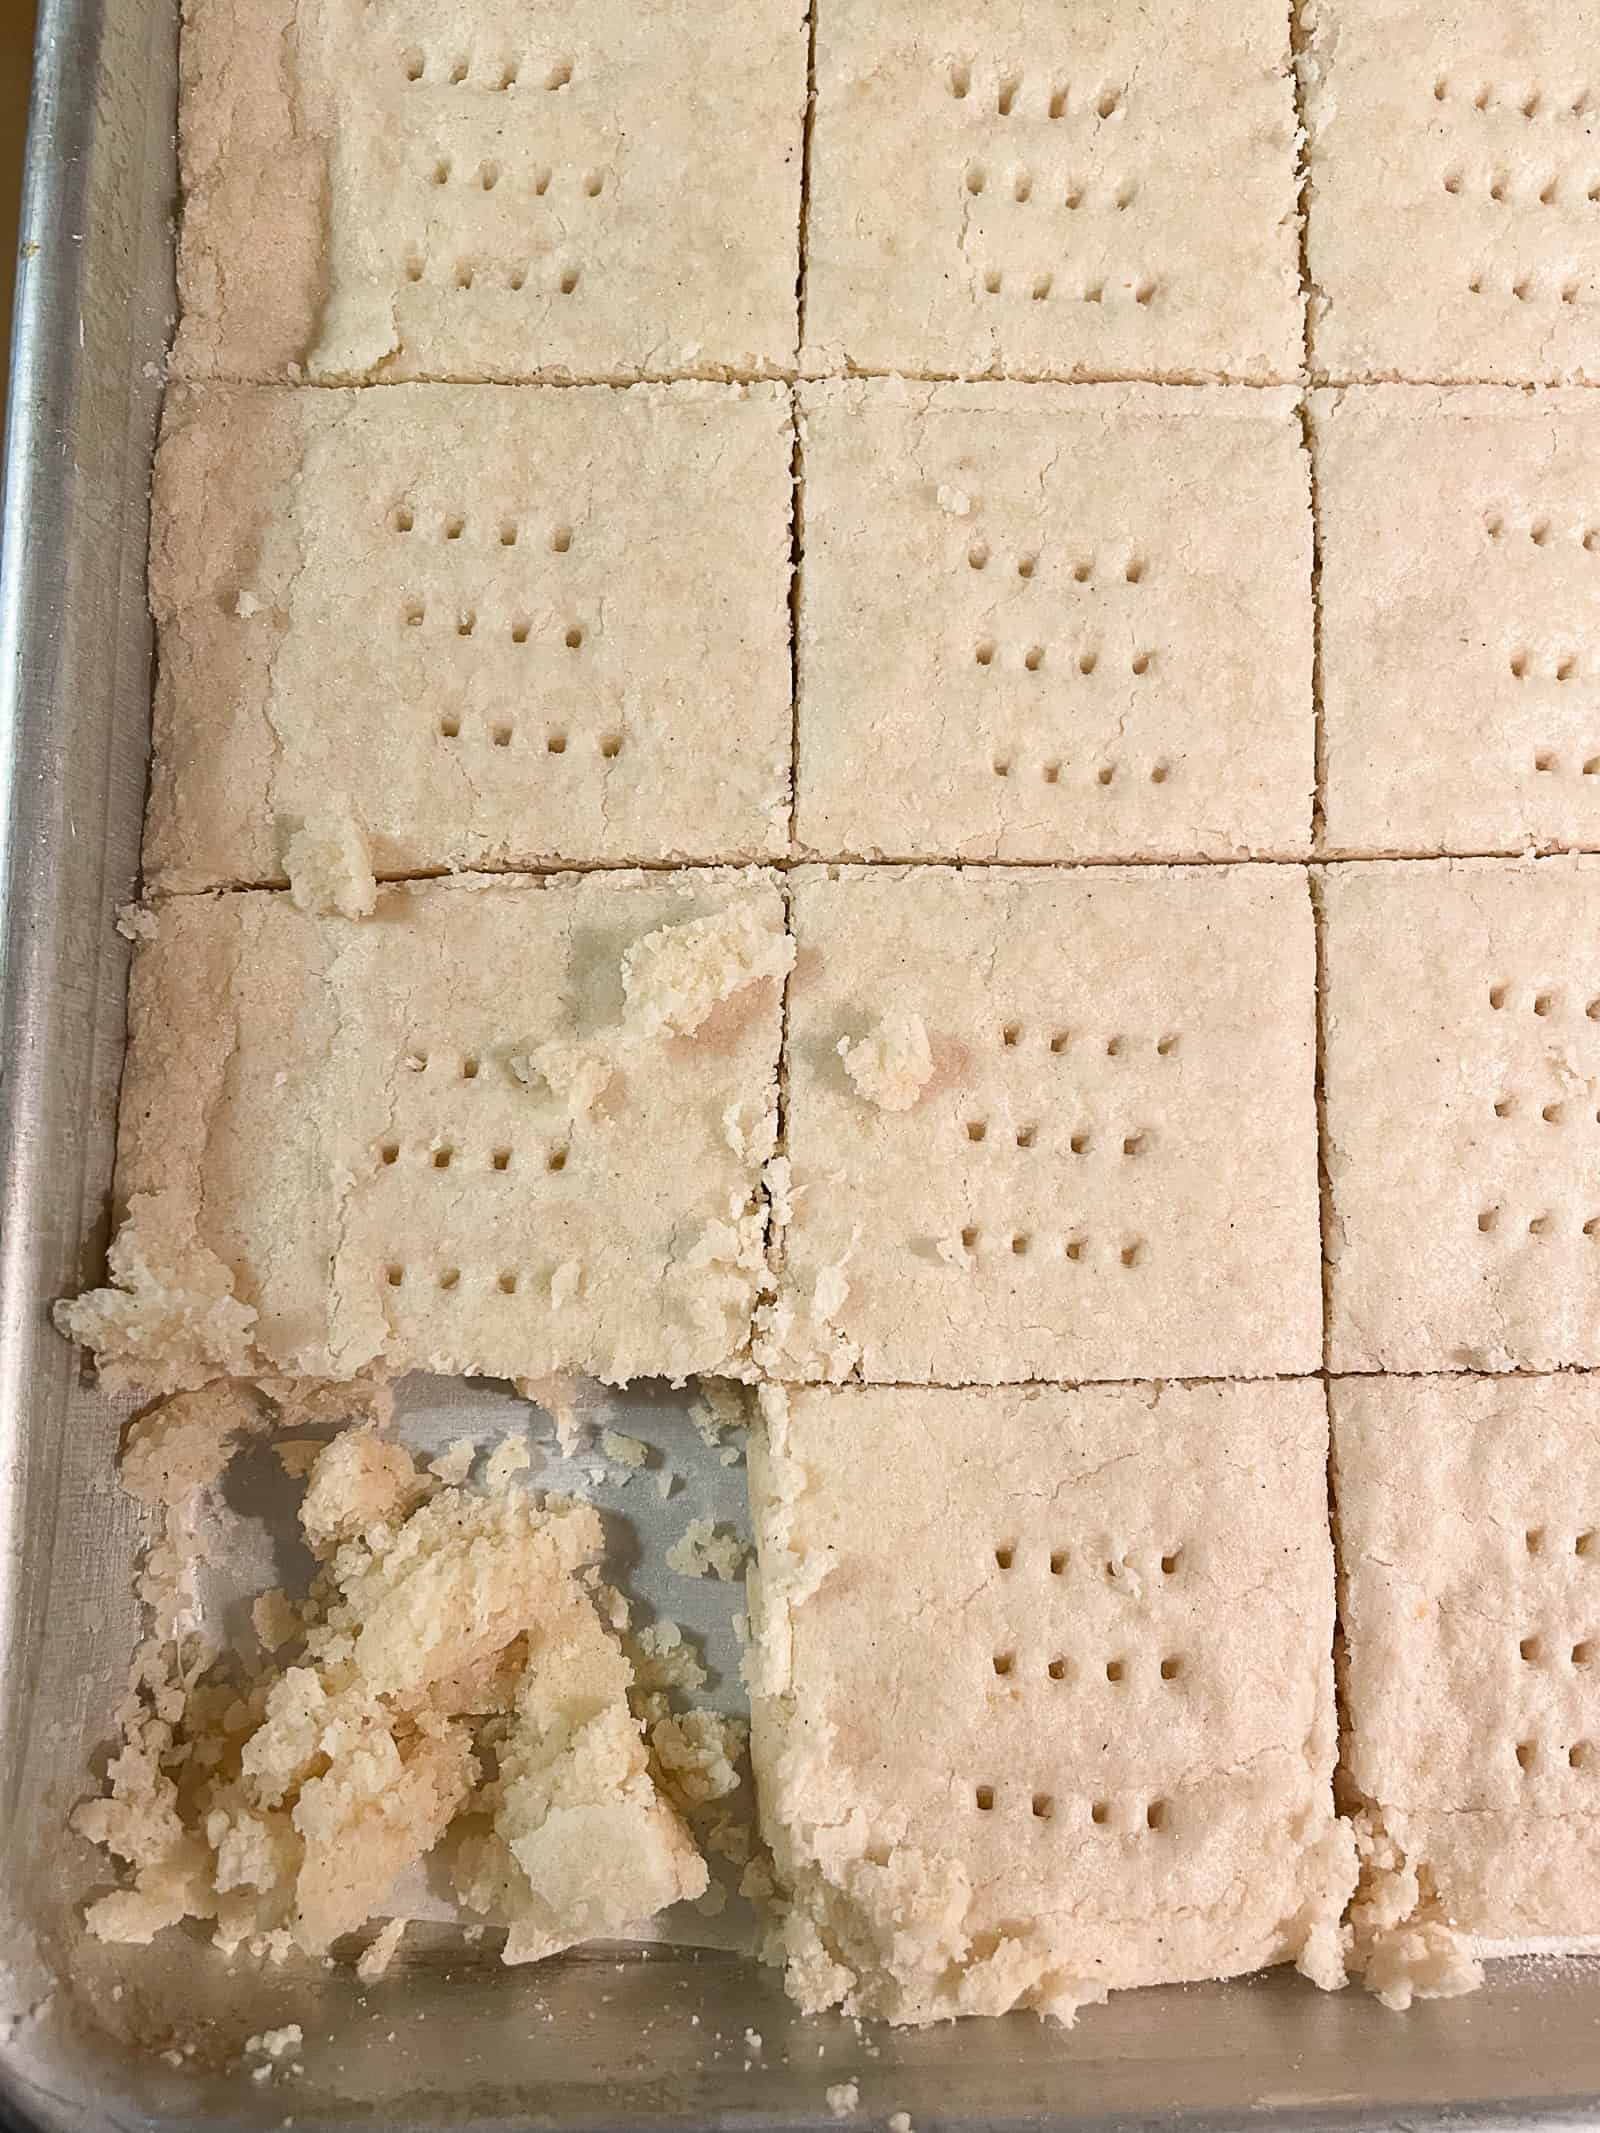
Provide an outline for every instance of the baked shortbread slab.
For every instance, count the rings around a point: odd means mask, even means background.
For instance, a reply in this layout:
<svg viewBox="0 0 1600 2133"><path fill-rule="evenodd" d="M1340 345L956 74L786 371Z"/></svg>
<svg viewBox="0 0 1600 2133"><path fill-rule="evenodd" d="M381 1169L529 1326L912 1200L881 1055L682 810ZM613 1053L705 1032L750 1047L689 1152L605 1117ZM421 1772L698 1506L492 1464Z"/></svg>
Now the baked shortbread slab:
<svg viewBox="0 0 1600 2133"><path fill-rule="evenodd" d="M765 1392L767 1431L750 1460L758 1549L753 1747L766 1834L795 1900L785 1926L791 1992L804 2003L914 2022L1029 2005L1064 2016L1113 1987L1235 1974L1293 1958L1324 1985L1341 1981L1336 1924L1354 1877L1350 1833L1334 1816L1333 1569L1325 1502L1326 1414L1317 1382L1261 1385Z"/></svg>
<svg viewBox="0 0 1600 2133"><path fill-rule="evenodd" d="M1600 978L1592 950L1600 909L1600 860L1560 857L1534 861L1378 862L1324 870L1325 1162L1329 1183L1330 1363L1337 1370L1536 1370L1600 1364Z"/></svg>
<svg viewBox="0 0 1600 2133"><path fill-rule="evenodd" d="M122 1286L67 1308L62 1322L122 1378L154 1390L219 1374L344 1378L373 1367L524 1378L574 1370L610 1379L738 1371L765 1265L760 1170L774 1131L782 975L790 960L781 893L769 875L710 873L477 878L389 887L365 922L312 918L272 891L167 901L135 961L116 1182L124 1226L111 1260Z"/></svg>
<svg viewBox="0 0 1600 2133"><path fill-rule="evenodd" d="M440 6L405 0L187 0L181 58L180 155L185 204L177 264L182 315L173 361L177 375L346 382L749 374L796 360L795 292L806 59L805 11L786 0L470 0Z"/></svg>
<svg viewBox="0 0 1600 2133"><path fill-rule="evenodd" d="M1028 859L1221 857L1301 853L1308 845L1314 772L1311 527L1306 457L1293 396L1275 391L1002 385L920 387L883 382L802 388L805 540L799 638L798 837L819 855Z"/></svg>
<svg viewBox="0 0 1600 2133"><path fill-rule="evenodd" d="M1597 98L1587 60L1600 33L1600 8L1585 0L1554 8L1539 0L1310 0L1304 73L1309 140L1307 234L1313 371L1334 381L1396 379L1556 384L1600 380L1600 219L1593 145Z"/></svg>
<svg viewBox="0 0 1600 2133"><path fill-rule="evenodd" d="M805 362L816 370L861 369L964 376L1234 378L1258 383L1294 380L1303 354L1296 197L1296 131L1287 10L1275 0L1238 0L1224 12L1195 0L1134 9L1112 0L1013 0L930 10L918 0L819 0L805 279Z"/></svg>
<svg viewBox="0 0 1600 2133"><path fill-rule="evenodd" d="M400 386L380 392L237 386L178 388L168 401L155 478L151 590L161 638L147 877L161 890L283 878L287 843L307 820L339 815L359 824L378 872L544 862L762 858L785 847L791 740L789 633L791 426L786 391L693 384L630 388Z"/></svg>
<svg viewBox="0 0 1600 2133"><path fill-rule="evenodd" d="M1600 1385L1586 1375L1550 1377L1342 1380L1331 1385L1345 1655L1346 1769L1376 1823L1444 1920L1482 1945L1566 1943L1600 1936L1600 1882L1594 1840L1600 1721Z"/></svg>
<svg viewBox="0 0 1600 2133"><path fill-rule="evenodd" d="M1313 396L1321 550L1321 661L1327 846L1342 851L1453 853L1595 846L1600 840L1600 735L1593 715L1600 669L1600 512L1592 471L1600 450L1600 409L1586 390L1510 394L1492 389L1376 387Z"/></svg>
<svg viewBox="0 0 1600 2133"><path fill-rule="evenodd" d="M1314 944L1308 884L1294 868L800 869L791 877L797 962L790 990L786 1138L793 1188L764 1360L775 1377L947 1384L1291 1373L1318 1367L1321 1335L1314 1089ZM872 1049L917 1051L926 1050L896 1088L865 1072Z"/></svg>

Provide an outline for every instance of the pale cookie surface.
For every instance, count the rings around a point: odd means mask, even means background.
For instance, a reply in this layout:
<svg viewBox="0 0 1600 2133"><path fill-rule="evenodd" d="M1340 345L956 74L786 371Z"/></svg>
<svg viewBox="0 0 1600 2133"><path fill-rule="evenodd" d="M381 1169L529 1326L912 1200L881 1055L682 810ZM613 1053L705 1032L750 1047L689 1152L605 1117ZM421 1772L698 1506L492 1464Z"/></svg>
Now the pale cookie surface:
<svg viewBox="0 0 1600 2133"><path fill-rule="evenodd" d="M788 967L782 901L769 876L707 874L486 880L390 887L364 922L311 919L274 893L172 901L136 964L118 1167L119 1210L132 1206L112 1259L132 1295L104 1291L67 1309L62 1322L144 1385L196 1381L222 1278L233 1298L220 1367L344 1378L368 1364L517 1378L577 1371L613 1380L737 1368L764 1264L758 1153L730 1147L726 1114L761 1120L775 1106L780 989L750 952L766 943L773 972ZM686 929L712 973L691 1035L637 1029L624 1011L620 958L666 928ZM562 1082L557 1061L576 1045L605 1060L576 1096Z"/></svg>
<svg viewBox="0 0 1600 2133"><path fill-rule="evenodd" d="M1306 460L1292 399L1276 393L1002 385L920 387L883 383L803 388L804 559L801 579L798 836L824 857L1172 858L1301 852L1309 841L1313 776L1311 529Z"/></svg>
<svg viewBox="0 0 1600 2133"><path fill-rule="evenodd" d="M805 11L785 0L584 0L574 7L547 0L378 0L188 0L182 58L180 149L185 202L178 264L183 315L174 356L178 375L277 378L304 373L320 383L441 377L463 380L749 373L793 363L802 122L806 87Z"/></svg>
<svg viewBox="0 0 1600 2133"><path fill-rule="evenodd" d="M753 1745L767 1837L797 1901L786 1928L791 1990L801 2001L914 2022L1028 2005L1062 2015L1118 1986L1227 1975L1299 1957L1329 1940L1353 1877L1353 1846L1334 1817L1333 1570L1325 1497L1327 1423L1319 1384L766 1393L768 1439L751 1462L759 1551Z"/></svg>
<svg viewBox="0 0 1600 2133"><path fill-rule="evenodd" d="M787 1137L793 1199L764 1359L776 1377L955 1383L1174 1375L1257 1375L1315 1369L1321 1354L1313 1071L1313 934L1307 883L1294 869L804 870L793 876L797 960L790 990ZM922 1017L934 1070L909 1110L883 1110L854 1087L836 1047L901 1011Z"/></svg>
<svg viewBox="0 0 1600 2133"><path fill-rule="evenodd" d="M220 386L180 389L168 400L154 496L151 595L160 630L155 782L145 864L157 887L180 890L281 877L291 839L308 816L337 807L363 827L377 872L546 862L765 857L786 841L790 746L789 597L790 417L782 389L687 385L628 389L405 386L379 393Z"/></svg>
<svg viewBox="0 0 1600 2133"><path fill-rule="evenodd" d="M1313 0L1304 17L1310 41L1304 68L1309 139L1307 236L1313 369L1326 379L1578 383L1600 379L1600 223L1593 139L1598 103L1588 62L1600 33L1600 10L1589 0L1552 7L1539 0Z"/></svg>
<svg viewBox="0 0 1600 2133"><path fill-rule="evenodd" d="M1313 397L1321 548L1322 677L1328 846L1335 850L1445 853L1592 846L1600 841L1600 738L1593 716L1600 677L1600 512L1592 472L1600 447L1600 406L1580 390L1517 395L1467 388L1446 392L1381 386Z"/></svg>
<svg viewBox="0 0 1600 2133"><path fill-rule="evenodd" d="M1402 863L1330 868L1324 876L1326 1163L1330 1192L1330 1363L1344 1370L1539 1369L1600 1364L1600 967L1593 948L1600 907L1600 861L1558 858L1539 861Z"/></svg>
<svg viewBox="0 0 1600 2133"><path fill-rule="evenodd" d="M819 0L805 291L806 364L951 375L1293 379L1301 363L1301 320L1296 231L1295 128L1287 10L1272 0L1238 0L1224 13L1193 0L1132 9L1113 0L1010 0L931 11L914 0Z"/></svg>
<svg viewBox="0 0 1600 2133"><path fill-rule="evenodd" d="M1336 1381L1331 1388L1345 1640L1346 1766L1392 1842L1461 1932L1489 1942L1566 1940L1600 1934L1600 1879L1592 1833L1600 1744L1600 1388L1587 1376Z"/></svg>

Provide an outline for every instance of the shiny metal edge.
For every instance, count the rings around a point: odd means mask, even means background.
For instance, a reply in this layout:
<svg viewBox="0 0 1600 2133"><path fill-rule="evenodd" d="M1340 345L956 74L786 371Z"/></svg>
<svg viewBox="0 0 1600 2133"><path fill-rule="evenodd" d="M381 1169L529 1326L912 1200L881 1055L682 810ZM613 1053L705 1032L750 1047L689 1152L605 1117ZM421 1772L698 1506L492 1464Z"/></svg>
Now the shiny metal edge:
<svg viewBox="0 0 1600 2133"><path fill-rule="evenodd" d="M91 2128L350 2127L752 2128L832 2128L825 2088L856 2080L864 2126L904 2109L920 2133L1002 2127L1062 2133L1119 2127L1218 2133L1251 2121L1292 2129L1589 2127L1600 2121L1600 1967L1586 1963L1496 1965L1482 1994L1393 2016L1359 1993L1321 1996L1290 1976L1120 1996L1066 2034L1026 2016L906 2035L799 2018L771 1973L720 1954L601 1952L515 1974L473 1957L446 1930L420 1931L389 1979L362 1991L346 1971L295 1975L227 1969L201 1941L176 1935L126 1958L86 1944L76 1919L97 1865L64 1829L82 1769L104 1745L134 1623L127 1589L138 1531L109 1476L122 1413L98 1394L47 1322L51 1298L95 1275L105 1239L126 961L113 913L134 888L147 747L150 635L144 595L147 474L171 313L175 0L43 0L28 155L0 533L0 2124L82 2133ZM304 2074L253 2083L240 2057L248 2031L294 2019L305 2027ZM199 2039L194 2058L169 2066L160 2049Z"/></svg>
<svg viewBox="0 0 1600 2133"><path fill-rule="evenodd" d="M51 1298L76 1287L101 1251L121 1055L126 954L114 931L114 907L134 889L148 747L150 628L143 590L148 469L174 303L170 219L174 198L175 31L167 9L109 0L40 0L22 197L0 524L0 1387L0 2007L0 2089L21 2123L78 2127L110 2122L115 2062L68 2040L78 2016L59 1986L57 1878L65 1851L55 1776L66 1745L63 1706L89 1671L81 1662L81 1570L97 1548L120 1545L95 1497L91 1462L111 1456L120 1419L83 1381L75 1356L48 1326Z"/></svg>

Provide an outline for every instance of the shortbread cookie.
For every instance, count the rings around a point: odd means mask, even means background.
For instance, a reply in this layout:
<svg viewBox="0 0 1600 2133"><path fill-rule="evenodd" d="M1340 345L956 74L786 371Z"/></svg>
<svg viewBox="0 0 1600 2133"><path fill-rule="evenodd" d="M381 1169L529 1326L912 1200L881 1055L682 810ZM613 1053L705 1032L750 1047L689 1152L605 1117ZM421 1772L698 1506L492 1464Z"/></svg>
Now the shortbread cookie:
<svg viewBox="0 0 1600 2133"><path fill-rule="evenodd" d="M1327 845L1337 851L1458 853L1600 844L1600 734L1593 711L1600 680L1600 506L1592 474L1600 448L1600 406L1583 390L1537 394L1379 387L1315 395L1313 412L1321 535L1321 657Z"/></svg>
<svg viewBox="0 0 1600 2133"><path fill-rule="evenodd" d="M550 862L761 858L784 848L791 745L789 630L791 435L785 390L691 385L618 389L407 386L372 392L212 386L180 389L169 400L156 472L151 587L161 638L147 878L164 890L283 879L302 826L332 817L358 827L377 873Z"/></svg>
<svg viewBox="0 0 1600 2133"><path fill-rule="evenodd" d="M1334 1815L1333 1572L1325 1496L1327 1424L1320 1384L766 1392L767 1434L751 1457L758 1549L753 1744L765 1831L794 1902L784 1926L791 1992L810 2010L841 2001L848 2011L911 2023L1028 2005L1064 2017L1116 1987L1232 1974L1295 1958L1320 1984L1340 1983L1338 1916L1354 1878L1353 1842Z"/></svg>
<svg viewBox="0 0 1600 2133"><path fill-rule="evenodd" d="M1293 398L1273 391L873 384L811 386L803 392L804 553L799 614L798 829L802 844L825 857L1173 858L1301 853L1309 841L1313 776L1311 527L1306 459Z"/></svg>
<svg viewBox="0 0 1600 2133"><path fill-rule="evenodd" d="M1593 943L1600 916L1600 860L1557 859L1332 866L1324 872L1326 1163L1330 1192L1330 1362L1338 1370L1542 1369L1600 1364L1600 979Z"/></svg>
<svg viewBox="0 0 1600 2133"><path fill-rule="evenodd" d="M804 314L807 365L962 376L1294 379L1301 365L1302 313L1297 253L1295 120L1287 9L1276 0L1237 0L1224 11L1195 0L1132 8L1112 0L1006 0L930 10L918 0L818 0Z"/></svg>
<svg viewBox="0 0 1600 2133"><path fill-rule="evenodd" d="M1600 1938L1600 1871L1594 1862L1600 1727L1600 1385L1588 1376L1337 1380L1332 1387L1345 1660L1346 1770L1363 1796L1384 1863L1361 1908L1372 1918L1377 1962L1418 1926L1451 1929L1483 1945L1560 1943Z"/></svg>
<svg viewBox="0 0 1600 2133"><path fill-rule="evenodd" d="M764 1269L760 1167L773 1141L782 976L791 960L780 893L768 876L706 874L484 879L388 888L366 921L311 918L274 893L171 899L136 957L117 1175L122 1227L110 1259L118 1284L62 1311L65 1329L94 1347L112 1380L154 1389L261 1371L344 1379L371 1365L532 1379L572 1370L612 1380L739 1370Z"/></svg>
<svg viewBox="0 0 1600 2133"><path fill-rule="evenodd" d="M186 0L179 126L184 207L178 265L182 317L173 361L179 375L352 382L432 377L458 380L748 374L794 363L801 149L806 82L805 11L781 0L475 0L439 6L408 0Z"/></svg>
<svg viewBox="0 0 1600 2133"><path fill-rule="evenodd" d="M777 1299L760 1352L775 1376L950 1384L1167 1375L1251 1376L1316 1369L1320 1358L1320 1287L1315 1142L1313 929L1307 882L1296 868L1079 870L801 869L793 879L797 962L790 992L786 1146L792 1177ZM923 1023L932 1066L909 1108L884 1108L849 1072L850 1050L889 1018L913 1015Z"/></svg>
<svg viewBox="0 0 1600 2133"><path fill-rule="evenodd" d="M1328 379L1574 383L1600 380L1600 172L1593 150L1600 99L1588 64L1600 31L1600 10L1589 0L1553 7L1544 0L1309 0L1304 71L1309 138L1307 236L1313 368Z"/></svg>

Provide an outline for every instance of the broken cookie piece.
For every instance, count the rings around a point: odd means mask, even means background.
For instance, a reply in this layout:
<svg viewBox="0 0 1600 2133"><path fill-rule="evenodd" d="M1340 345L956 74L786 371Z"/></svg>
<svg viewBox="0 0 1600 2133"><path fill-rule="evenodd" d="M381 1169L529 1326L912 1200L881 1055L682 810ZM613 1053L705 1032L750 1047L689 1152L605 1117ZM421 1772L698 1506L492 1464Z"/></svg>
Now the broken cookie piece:
<svg viewBox="0 0 1600 2133"><path fill-rule="evenodd" d="M1348 1778L1362 1800L1363 1880L1352 1958L1390 2004L1471 1986L1477 1954L1600 1944L1600 1874L1594 1862L1593 1789L1600 1759L1600 1386L1585 1373L1546 1376L1336 1379L1331 1386L1336 1504L1340 1533Z"/></svg>
<svg viewBox="0 0 1600 2133"><path fill-rule="evenodd" d="M761 872L705 872L682 876L482 877L385 887L371 918L355 926L298 912L286 897L249 893L169 902L159 936L136 952L130 1053L123 1095L118 1187L129 1217L112 1250L113 1286L62 1308L62 1329L93 1345L109 1380L159 1391L262 1370L344 1380L374 1365L527 1379L577 1371L611 1381L742 1369L765 1273L766 1203L759 1150L730 1147L725 1115L765 1116L776 1100L781 975L792 955L777 885ZM581 1111L517 1062L621 1030L629 1038L603 1088ZM204 1018L189 1011L197 995L215 1003Z"/></svg>
<svg viewBox="0 0 1600 2133"><path fill-rule="evenodd" d="M789 1989L800 2004L913 2023L1027 2006L1065 2018L1116 1986L1226 1976L1292 1960L1323 1984L1341 1982L1339 1916L1355 1879L1354 1842L1334 1814L1333 1569L1324 1490L1327 1424L1319 1385L1259 1385L940 1390L770 1389L751 1473L760 1565L754 1583L753 1751L765 1832L792 1904L784 1927Z"/></svg>
<svg viewBox="0 0 1600 2133"><path fill-rule="evenodd" d="M925 1024L916 1012L901 1011L884 1014L865 1035L853 1041L841 1036L836 1047L850 1081L862 1099L890 1112L912 1109L933 1073L933 1061Z"/></svg>
<svg viewBox="0 0 1600 2133"><path fill-rule="evenodd" d="M96 1902L87 1923L100 1939L144 1941L187 1916L212 1920L223 1949L269 1934L317 1955L390 1903L398 1880L451 1834L453 1872L465 1903L508 1928L506 1961L532 1960L583 1939L616 1931L706 1887L706 1866L652 1781L643 1730L627 1705L632 1670L583 1582L602 1545L594 1510L506 1485L486 1495L443 1486L399 1448L358 1430L333 1440L313 1465L301 1518L308 1542L325 1559L294 1658L239 1684L214 1678L138 1679L106 1795L78 1808L74 1827L133 1866L133 1885ZM280 1606L285 1643L299 1627Z"/></svg>

